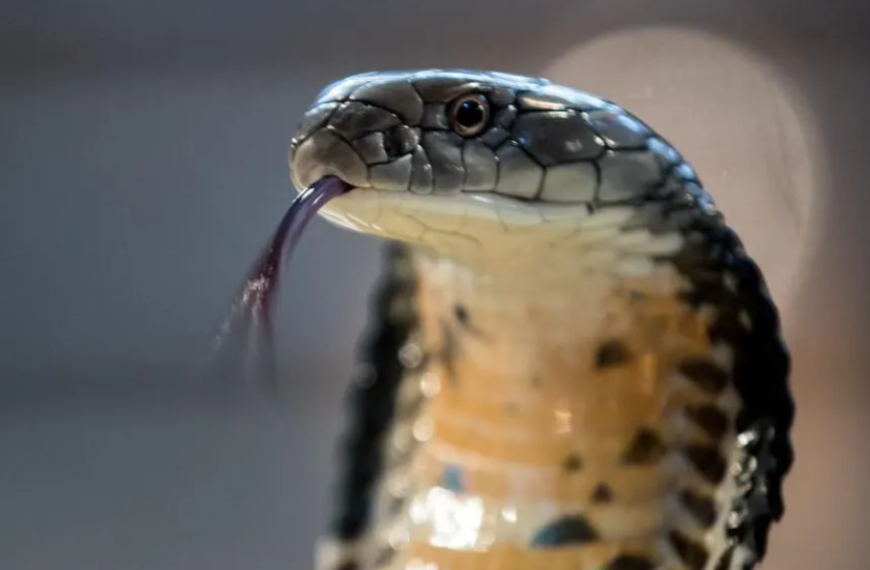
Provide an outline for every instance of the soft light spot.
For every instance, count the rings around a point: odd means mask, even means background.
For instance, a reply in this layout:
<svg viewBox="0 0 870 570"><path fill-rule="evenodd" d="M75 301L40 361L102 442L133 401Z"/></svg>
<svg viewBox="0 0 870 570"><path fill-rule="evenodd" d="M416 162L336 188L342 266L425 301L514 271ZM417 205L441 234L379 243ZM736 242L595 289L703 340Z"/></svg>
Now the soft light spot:
<svg viewBox="0 0 870 570"><path fill-rule="evenodd" d="M420 383L421 391L425 397L432 398L440 393L441 387L441 381L439 376L433 372L427 372L422 377Z"/></svg>
<svg viewBox="0 0 870 570"><path fill-rule="evenodd" d="M460 497L442 488L437 487L432 489L426 494L425 505L426 519L431 523L433 531L429 542L434 546L458 550L475 548L478 544L483 521L484 507L482 499L475 496Z"/></svg>
<svg viewBox="0 0 870 570"><path fill-rule="evenodd" d="M700 29L652 26L627 28L575 45L540 72L549 79L569 86L592 91L623 106L669 140L695 168L716 203L765 274L775 300L784 310L793 301L820 236L818 220L824 219L823 191L829 186L824 178L826 149L816 119L797 85L769 60L735 42ZM580 9L574 17L597 17L595 6ZM600 223L596 214L589 222ZM782 317L787 320L790 314L786 309Z"/></svg>
<svg viewBox="0 0 870 570"><path fill-rule="evenodd" d="M407 343L399 350L399 361L405 366L409 368L414 368L420 365L423 356L422 349L416 343Z"/></svg>
<svg viewBox="0 0 870 570"><path fill-rule="evenodd" d="M569 410L564 409L555 411L556 429L556 433L561 434L566 434L571 432L571 425L572 415Z"/></svg>
<svg viewBox="0 0 870 570"><path fill-rule="evenodd" d="M419 418L414 424L412 430L414 439L420 442L428 441L432 437L434 430L434 426L432 420L428 416Z"/></svg>

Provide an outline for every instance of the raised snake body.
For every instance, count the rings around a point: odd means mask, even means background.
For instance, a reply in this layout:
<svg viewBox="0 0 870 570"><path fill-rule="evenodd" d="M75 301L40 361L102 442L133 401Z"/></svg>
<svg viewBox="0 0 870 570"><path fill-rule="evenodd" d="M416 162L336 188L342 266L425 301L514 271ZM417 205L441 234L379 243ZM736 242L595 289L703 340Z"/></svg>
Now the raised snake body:
<svg viewBox="0 0 870 570"><path fill-rule="evenodd" d="M355 189L327 203L321 214L339 225L392 240L358 374L353 384L342 479L334 522L318 553L317 570L744 570L764 557L769 524L782 516L781 482L793 459L788 437L793 411L788 389L789 359L780 337L777 313L758 270L714 206L692 168L670 144L634 116L608 101L539 79L492 72L428 70L357 75L328 86L305 115L291 144L290 165L294 184L302 190L325 176L336 176Z"/></svg>

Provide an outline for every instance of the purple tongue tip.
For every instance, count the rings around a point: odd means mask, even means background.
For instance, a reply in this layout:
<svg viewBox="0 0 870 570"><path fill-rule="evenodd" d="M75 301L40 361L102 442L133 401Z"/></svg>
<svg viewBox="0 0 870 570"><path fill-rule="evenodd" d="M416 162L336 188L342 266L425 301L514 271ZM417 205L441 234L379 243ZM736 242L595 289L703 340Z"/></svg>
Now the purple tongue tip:
<svg viewBox="0 0 870 570"><path fill-rule="evenodd" d="M302 232L320 208L332 199L348 191L352 186L332 175L320 179L307 188L294 200L278 226L268 246L250 273L243 291L243 297L248 291L259 295L257 300L263 302L253 309L262 308L267 319L271 312L283 262L292 252L300 240Z"/></svg>
<svg viewBox="0 0 870 570"><path fill-rule="evenodd" d="M350 190L353 186L333 176L327 176L318 180L297 196L284 216L266 248L261 254L248 276L233 305L231 314L217 335L216 342L218 349L228 337L236 334L239 320L249 325L252 320L262 317L267 342L271 345L272 339L272 325L271 318L277 294L281 268L286 257L290 255L297 244L304 229L320 208L332 199ZM238 331L245 335L246 330Z"/></svg>
<svg viewBox="0 0 870 570"><path fill-rule="evenodd" d="M334 198L350 190L351 185L333 176L325 176L304 190L293 202L276 230L268 246L249 275L243 291L256 291L260 293L260 307L268 320L271 312L284 259L292 253L302 236L302 232L320 208Z"/></svg>

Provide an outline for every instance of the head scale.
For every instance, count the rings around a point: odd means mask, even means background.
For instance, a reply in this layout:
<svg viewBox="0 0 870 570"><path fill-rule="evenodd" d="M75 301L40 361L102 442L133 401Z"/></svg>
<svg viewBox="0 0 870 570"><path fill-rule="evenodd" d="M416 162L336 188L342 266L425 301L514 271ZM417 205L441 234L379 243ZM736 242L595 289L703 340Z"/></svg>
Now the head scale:
<svg viewBox="0 0 870 570"><path fill-rule="evenodd" d="M667 185L676 165L683 163L678 153L642 122L614 104L594 96L540 79L494 72L427 70L423 71L359 74L334 83L323 90L300 124L290 148L290 166L294 183L300 190L326 175L334 175L359 188L419 194L452 195L463 193L492 193L516 199L552 203L597 205L649 199Z"/></svg>

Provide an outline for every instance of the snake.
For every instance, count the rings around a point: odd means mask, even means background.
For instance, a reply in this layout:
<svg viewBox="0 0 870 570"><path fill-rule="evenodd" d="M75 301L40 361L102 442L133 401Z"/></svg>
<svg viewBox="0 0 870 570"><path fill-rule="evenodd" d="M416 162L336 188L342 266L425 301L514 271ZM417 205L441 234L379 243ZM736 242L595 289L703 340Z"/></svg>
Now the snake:
<svg viewBox="0 0 870 570"><path fill-rule="evenodd" d="M672 144L632 113L608 99L545 79L495 71L427 69L355 74L325 86L301 118L288 152L291 179L300 193L245 289L251 312L269 313L283 246L314 213L339 227L385 241L382 268L348 392L348 423L341 442L341 465L330 523L314 550L316 570L750 570L765 558L770 527L784 515L782 484L794 460L789 434L795 413L789 387L790 359L776 307L759 269L690 164Z"/></svg>

